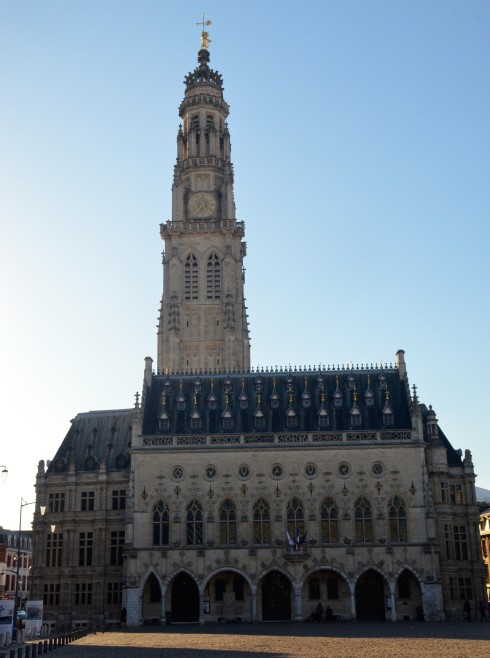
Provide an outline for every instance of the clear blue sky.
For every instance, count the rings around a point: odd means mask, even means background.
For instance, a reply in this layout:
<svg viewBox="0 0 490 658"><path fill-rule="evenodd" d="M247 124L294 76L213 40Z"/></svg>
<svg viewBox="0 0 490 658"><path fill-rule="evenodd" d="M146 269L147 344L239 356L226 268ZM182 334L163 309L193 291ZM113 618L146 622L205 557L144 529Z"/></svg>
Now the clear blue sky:
<svg viewBox="0 0 490 658"><path fill-rule="evenodd" d="M0 525L16 528L20 496L31 502L38 460L52 458L77 411L131 407L142 382L145 355L156 357L156 324L162 285L160 223L171 216L171 185L184 76L195 67L200 41L197 23L203 9L211 20L211 65L223 74L235 168L237 217L245 221L248 246L246 287L254 365L391 362L399 348L405 349L410 382L417 384L420 400L435 407L441 426L455 447L472 450L479 486L490 488L488 411L489 315L490 18L489 0L253 1L242 3L226 1L86 0L1 0L0 5L0 273L2 278L0 363L2 424L0 463L9 466L8 484L0 485ZM24 528L28 528L33 507L24 509Z"/></svg>

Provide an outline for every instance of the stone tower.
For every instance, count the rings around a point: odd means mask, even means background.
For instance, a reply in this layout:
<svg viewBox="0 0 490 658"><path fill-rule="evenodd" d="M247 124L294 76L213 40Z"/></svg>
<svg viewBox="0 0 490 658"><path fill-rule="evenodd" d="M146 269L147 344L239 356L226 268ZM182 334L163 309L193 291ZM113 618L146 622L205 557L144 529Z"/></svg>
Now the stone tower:
<svg viewBox="0 0 490 658"><path fill-rule="evenodd" d="M243 260L246 253L243 222L236 220L233 185L230 137L226 120L230 109L223 97L222 75L208 67L210 56L207 47L207 33L203 32L201 49L198 54L198 67L185 78L185 95L178 112L182 120L177 136L177 153L172 190L172 219L161 225L160 232L165 244L163 259L163 287L158 330L158 356L157 367L159 372L242 371L250 367L250 346L244 295L244 279Z"/></svg>

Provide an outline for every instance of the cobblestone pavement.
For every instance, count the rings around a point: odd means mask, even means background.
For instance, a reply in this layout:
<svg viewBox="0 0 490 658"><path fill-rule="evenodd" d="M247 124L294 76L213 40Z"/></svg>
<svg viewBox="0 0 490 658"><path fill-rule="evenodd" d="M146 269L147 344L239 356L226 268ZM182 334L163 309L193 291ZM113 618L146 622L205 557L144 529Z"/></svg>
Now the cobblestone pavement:
<svg viewBox="0 0 490 658"><path fill-rule="evenodd" d="M438 657L451 658L490 658L490 623L465 622L417 623L345 623L334 624L292 624L279 623L273 624L211 625L207 626L174 625L167 627L146 627L135 630L127 629L89 635L72 644L58 648L53 654L54 658L292 658L300 657L311 658L412 658Z"/></svg>

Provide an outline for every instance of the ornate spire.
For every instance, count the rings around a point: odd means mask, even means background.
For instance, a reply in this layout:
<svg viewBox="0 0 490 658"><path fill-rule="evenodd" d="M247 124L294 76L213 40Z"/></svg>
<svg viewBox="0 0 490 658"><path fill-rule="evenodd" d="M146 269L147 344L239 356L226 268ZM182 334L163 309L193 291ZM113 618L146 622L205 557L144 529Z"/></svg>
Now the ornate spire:
<svg viewBox="0 0 490 658"><path fill-rule="evenodd" d="M221 90L223 89L223 84L222 77L220 73L209 68L208 63L210 59L210 55L208 50L208 46L211 41L209 38L209 34L204 28L211 25L211 21L205 21L203 13L202 21L196 24L202 26L201 39L201 48L198 54L198 58L199 66L185 77L184 82L186 86L186 90L190 89L193 85L201 83L209 84Z"/></svg>

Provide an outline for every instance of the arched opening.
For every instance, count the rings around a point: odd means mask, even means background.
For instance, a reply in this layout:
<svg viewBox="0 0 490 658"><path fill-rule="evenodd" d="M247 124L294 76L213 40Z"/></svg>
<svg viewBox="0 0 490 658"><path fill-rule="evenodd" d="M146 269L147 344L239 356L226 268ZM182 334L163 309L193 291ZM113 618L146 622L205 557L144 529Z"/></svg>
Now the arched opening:
<svg viewBox="0 0 490 658"><path fill-rule="evenodd" d="M262 620L265 621L291 620L291 588L290 583L284 575L277 571L273 571L266 575L262 582Z"/></svg>
<svg viewBox="0 0 490 658"><path fill-rule="evenodd" d="M385 586L382 578L376 571L370 570L362 574L357 582L355 592L356 608L357 620L386 620L385 603Z"/></svg>
<svg viewBox="0 0 490 658"><path fill-rule="evenodd" d="M162 616L162 594L160 585L155 575L151 573L146 581L143 591L143 620L145 624L154 623L160 623Z"/></svg>
<svg viewBox="0 0 490 658"><path fill-rule="evenodd" d="M312 573L305 581L302 593L302 602L303 618L319 621L332 621L338 619L350 619L351 617L349 588L344 578L339 574L332 570L323 569Z"/></svg>
<svg viewBox="0 0 490 658"><path fill-rule="evenodd" d="M171 601L172 621L177 622L195 622L199 621L199 592L195 581L186 573L179 573L172 582L171 593Z"/></svg>
<svg viewBox="0 0 490 658"><path fill-rule="evenodd" d="M397 618L405 621L418 619L423 620L424 618L421 592L419 584L412 572L406 569L399 574L396 585L396 604Z"/></svg>
<svg viewBox="0 0 490 658"><path fill-rule="evenodd" d="M231 621L235 620L246 621L251 621L251 596L250 589L247 582L243 576L233 571L224 571L213 576L207 584L204 594L204 600L208 602L208 613L205 620L214 621Z"/></svg>

